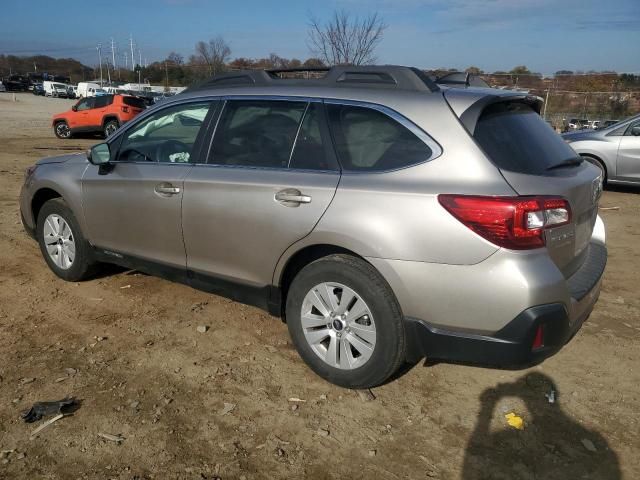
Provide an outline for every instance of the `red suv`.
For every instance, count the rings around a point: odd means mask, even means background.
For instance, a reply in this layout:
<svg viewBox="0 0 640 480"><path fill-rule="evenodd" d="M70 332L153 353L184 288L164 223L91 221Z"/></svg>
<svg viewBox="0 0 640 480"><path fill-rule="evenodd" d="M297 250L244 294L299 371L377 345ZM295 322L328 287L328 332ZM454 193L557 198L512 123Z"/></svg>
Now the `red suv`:
<svg viewBox="0 0 640 480"><path fill-rule="evenodd" d="M131 96L119 95L102 95L100 96L82 98L71 110L58 114L53 117L52 123L55 135L59 138L68 139L75 133L86 132L102 132L106 138L114 133L121 125L132 119L146 108L143 99Z"/></svg>

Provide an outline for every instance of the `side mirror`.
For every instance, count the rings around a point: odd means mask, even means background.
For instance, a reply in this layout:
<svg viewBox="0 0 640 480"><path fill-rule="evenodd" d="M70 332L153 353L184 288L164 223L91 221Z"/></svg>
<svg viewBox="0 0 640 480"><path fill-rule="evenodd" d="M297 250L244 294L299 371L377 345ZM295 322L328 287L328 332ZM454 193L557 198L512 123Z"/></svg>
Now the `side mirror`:
<svg viewBox="0 0 640 480"><path fill-rule="evenodd" d="M640 125L635 125L637 126L633 126L631 130L631 134L634 136L640 136Z"/></svg>
<svg viewBox="0 0 640 480"><path fill-rule="evenodd" d="M73 105L72 107L72 111L76 112L78 110L77 105Z"/></svg>
<svg viewBox="0 0 640 480"><path fill-rule="evenodd" d="M108 164L110 160L110 149L108 143L102 143L92 147L88 150L86 154L89 161L91 164L100 166Z"/></svg>

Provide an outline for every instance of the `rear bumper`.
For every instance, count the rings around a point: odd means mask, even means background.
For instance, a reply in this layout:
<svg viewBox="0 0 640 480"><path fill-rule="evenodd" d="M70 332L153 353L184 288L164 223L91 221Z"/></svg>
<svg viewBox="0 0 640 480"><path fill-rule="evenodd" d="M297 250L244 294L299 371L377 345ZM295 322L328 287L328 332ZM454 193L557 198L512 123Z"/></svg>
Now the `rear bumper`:
<svg viewBox="0 0 640 480"><path fill-rule="evenodd" d="M521 313L501 330L490 336L446 330L429 325L425 322L415 319L406 318L406 330L408 342L408 360L415 361L423 357L433 360L502 368L525 368L539 363L558 352L577 332L590 313L590 309L580 318L571 321L563 304L549 304L529 308ZM543 326L543 347L531 349L539 326Z"/></svg>
<svg viewBox="0 0 640 480"><path fill-rule="evenodd" d="M472 364L503 368L525 368L539 363L558 352L579 330L592 311L599 296L607 255L604 245L592 243L584 264L566 283L571 295L571 300L568 306L562 303L550 303L525 309L497 332L490 334L480 334L467 331L458 331L431 325L425 321L409 317L405 319L408 354L408 360L415 361L423 357L435 360ZM532 349L536 333L541 325L543 330L543 347Z"/></svg>

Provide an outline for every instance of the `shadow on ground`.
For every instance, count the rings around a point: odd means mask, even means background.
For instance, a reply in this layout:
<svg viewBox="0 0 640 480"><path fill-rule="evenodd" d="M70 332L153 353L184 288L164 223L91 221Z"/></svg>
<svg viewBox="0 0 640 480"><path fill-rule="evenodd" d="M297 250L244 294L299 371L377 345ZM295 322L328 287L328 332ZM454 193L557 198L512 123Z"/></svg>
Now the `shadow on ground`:
<svg viewBox="0 0 640 480"><path fill-rule="evenodd" d="M597 479L616 480L621 478L618 456L610 447L602 435L579 424L563 412L560 393L552 379L543 374L534 372L526 375L513 383L501 384L497 387L485 390L481 396L481 408L476 426L467 446L463 467L462 479L467 480L566 479ZM518 403L523 402L527 410L524 431L507 426L497 431L490 428L491 419L495 416L504 422L505 407L509 398ZM555 403L549 403L546 396L551 390L555 390Z"/></svg>

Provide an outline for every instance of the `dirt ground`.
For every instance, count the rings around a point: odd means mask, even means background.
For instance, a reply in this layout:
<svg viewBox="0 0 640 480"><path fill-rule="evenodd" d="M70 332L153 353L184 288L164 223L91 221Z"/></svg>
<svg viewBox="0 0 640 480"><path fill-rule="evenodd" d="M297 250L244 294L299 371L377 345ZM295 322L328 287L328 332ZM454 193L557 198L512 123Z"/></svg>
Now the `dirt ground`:
<svg viewBox="0 0 640 480"><path fill-rule="evenodd" d="M365 401L358 393L330 385L313 374L297 356L283 323L259 310L164 280L111 268L102 277L82 283L66 283L49 272L35 243L22 232L17 201L25 167L42 157L86 148L97 139L56 140L49 124L51 114L69 108L71 101L22 95L4 94L0 94L0 479L213 479L303 478L318 479L366 478L389 479L635 479L640 478L640 347L640 188L606 190L601 205L620 208L601 212L607 228L610 255L600 300L588 322L567 347L540 366L524 371L502 371L455 365L419 363L398 379L373 391L376 400ZM58 399L72 395L83 402L74 415L61 419L32 440L29 434L41 423L25 424L19 414L36 401ZM513 412L524 418L524 431L509 427L504 414ZM125 440L117 444L99 434L121 435ZM555 389L555 404L544 395ZM200 324L211 327L205 334L197 331Z"/></svg>

